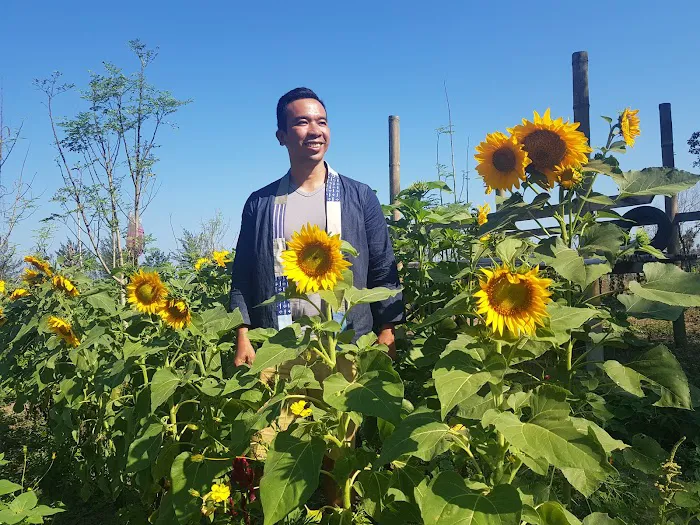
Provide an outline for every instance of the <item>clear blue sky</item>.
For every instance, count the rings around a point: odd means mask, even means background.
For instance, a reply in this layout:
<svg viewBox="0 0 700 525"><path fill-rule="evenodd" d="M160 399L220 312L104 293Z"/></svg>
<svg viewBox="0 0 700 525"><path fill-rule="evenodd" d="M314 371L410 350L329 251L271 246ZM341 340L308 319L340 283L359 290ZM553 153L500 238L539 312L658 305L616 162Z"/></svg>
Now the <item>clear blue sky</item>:
<svg viewBox="0 0 700 525"><path fill-rule="evenodd" d="M171 229L193 228L220 209L230 221L229 245L237 235L243 202L251 192L285 173L288 166L287 155L274 139L277 97L300 84L316 90L328 107L333 139L327 159L339 172L371 185L385 204L388 199L388 114L401 116L401 185L435 178L435 129L448 123L443 81L449 90L455 136L457 171L465 169L467 154L474 169L473 148L489 131L502 130L551 106L553 115L572 118L571 53L581 50L589 51L593 144L604 141L607 129L598 114L612 115L627 106L640 109L643 130L635 148L622 159L625 170L660 164L658 103L672 102L677 168L691 169L686 140L700 125L700 41L697 36L700 2L641 0L624 5L607 1L475 2L329 2L325 3L132 1L111 2L28 2L5 0L0 7L0 33L3 37L0 71L7 123L16 126L24 121L23 140L3 174L6 183L28 150L26 174L35 175L34 188L42 203L37 213L17 230L16 242L28 249L39 220L58 209L48 200L60 184L42 94L33 89L31 80L61 70L64 80L85 87L90 70L100 71L104 59L133 72L136 66L126 42L135 37L161 50L149 77L155 85L194 102L174 116L179 128L161 133L160 162L154 167L162 186L142 222L166 252L176 246ZM56 114L71 117L82 107L76 96L64 96L56 102ZM473 202L494 201L483 195L482 183L473 171L470 192ZM449 164L449 149L441 147L441 161Z"/></svg>

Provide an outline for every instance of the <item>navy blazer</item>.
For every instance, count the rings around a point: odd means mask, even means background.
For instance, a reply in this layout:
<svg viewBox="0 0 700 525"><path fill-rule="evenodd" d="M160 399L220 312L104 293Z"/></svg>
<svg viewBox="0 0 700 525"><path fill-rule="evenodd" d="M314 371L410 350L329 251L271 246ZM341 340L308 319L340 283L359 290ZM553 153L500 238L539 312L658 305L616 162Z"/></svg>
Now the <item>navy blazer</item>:
<svg viewBox="0 0 700 525"><path fill-rule="evenodd" d="M272 236L272 226L274 202L280 179L249 195L244 206L240 231L233 264L230 309L239 308L245 324L253 328L278 328L274 305L258 306L274 295L274 266ZM359 253L358 257L347 256L350 262L355 287L360 288L384 287L394 289L400 288L397 267L386 222L378 198L369 186L344 176L340 175L341 189L342 239L350 243ZM354 307L347 315L347 329L355 329L355 338L378 329L384 324L402 322L404 317L403 297L400 293L389 299L369 305L361 304Z"/></svg>

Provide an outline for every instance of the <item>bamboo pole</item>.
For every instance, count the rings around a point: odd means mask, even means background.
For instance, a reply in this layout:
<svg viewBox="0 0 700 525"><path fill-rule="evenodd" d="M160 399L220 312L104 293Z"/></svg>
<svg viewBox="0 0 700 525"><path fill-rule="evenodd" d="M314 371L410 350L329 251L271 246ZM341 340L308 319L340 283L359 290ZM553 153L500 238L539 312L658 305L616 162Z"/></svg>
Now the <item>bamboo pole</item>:
<svg viewBox="0 0 700 525"><path fill-rule="evenodd" d="M389 184L390 201L393 205L400 190L400 124L399 117L391 114L388 119L389 123ZM394 220L398 220L400 216L398 210L394 210Z"/></svg>
<svg viewBox="0 0 700 525"><path fill-rule="evenodd" d="M662 163L664 167L675 168L675 166L671 104L662 102L659 106L660 130L660 137L662 156ZM665 197L665 211L672 225L671 239L667 250L670 255L676 255L680 253L680 237L679 224L674 221L678 212L678 198L677 194L671 197ZM685 346L687 342L686 328L685 324L684 313L673 323L674 342L676 347Z"/></svg>

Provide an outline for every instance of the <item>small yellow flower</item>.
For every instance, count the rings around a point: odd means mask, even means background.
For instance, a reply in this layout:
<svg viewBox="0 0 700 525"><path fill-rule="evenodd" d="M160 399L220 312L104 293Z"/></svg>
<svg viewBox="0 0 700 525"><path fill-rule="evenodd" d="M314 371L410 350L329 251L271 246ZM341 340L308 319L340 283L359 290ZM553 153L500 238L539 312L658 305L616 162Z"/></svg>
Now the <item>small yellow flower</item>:
<svg viewBox="0 0 700 525"><path fill-rule="evenodd" d="M196 454L191 456L191 461L194 462L200 463L204 461L204 456L201 454Z"/></svg>
<svg viewBox="0 0 700 525"><path fill-rule="evenodd" d="M450 430L454 432L460 432L464 430L465 430L466 427L463 424L459 423L451 427Z"/></svg>
<svg viewBox="0 0 700 525"><path fill-rule="evenodd" d="M307 407L307 403L303 400L299 400L291 405L290 408L291 412L296 416L304 418L309 417L312 413L312 409Z"/></svg>
<svg viewBox="0 0 700 525"><path fill-rule="evenodd" d="M58 290L62 290L71 297L75 297L79 295L79 291L72 282L68 279L57 274L53 276L52 281L53 286Z"/></svg>
<svg viewBox="0 0 700 525"><path fill-rule="evenodd" d="M38 281L41 275L39 271L29 268L25 268L22 276L22 280L29 285L34 284Z"/></svg>
<svg viewBox="0 0 700 525"><path fill-rule="evenodd" d="M219 503L227 501L231 494L230 489L227 485L221 484L214 484L211 489L210 498L215 502Z"/></svg>
<svg viewBox="0 0 700 525"><path fill-rule="evenodd" d="M38 270L50 276L53 274L48 263L41 259L31 256L25 256L24 261L34 266Z"/></svg>
<svg viewBox="0 0 700 525"><path fill-rule="evenodd" d="M207 265L211 263L211 260L208 258L200 258L195 262L194 266L195 270L199 271L204 265Z"/></svg>
<svg viewBox="0 0 700 525"><path fill-rule="evenodd" d="M226 264L232 260L228 256L231 252L227 250L223 250L221 251L214 251L212 254L212 258L215 263L220 267L226 267Z"/></svg>
<svg viewBox="0 0 700 525"><path fill-rule="evenodd" d="M486 224L488 221L488 215L491 211L490 206L487 202L481 206L478 206L477 209L478 213L477 222L479 226Z"/></svg>
<svg viewBox="0 0 700 525"><path fill-rule="evenodd" d="M640 135L640 120L638 116L637 117L639 110L631 110L631 108L624 109L619 118L620 132L625 143L630 147L634 146L636 137Z"/></svg>
<svg viewBox="0 0 700 525"><path fill-rule="evenodd" d="M0 293L5 293L6 288L6 284L4 280L0 280Z"/></svg>
<svg viewBox="0 0 700 525"><path fill-rule="evenodd" d="M579 168L571 167L555 170L556 179L562 187L566 189L570 189L580 184L583 179L583 174Z"/></svg>
<svg viewBox="0 0 700 525"><path fill-rule="evenodd" d="M56 459L57 458L57 454L56 452L52 452L52 458L51 456L52 461Z"/></svg>
<svg viewBox="0 0 700 525"><path fill-rule="evenodd" d="M27 290L23 288L17 288L12 292L10 296L10 300L13 301L19 298L29 296L30 292Z"/></svg>
<svg viewBox="0 0 700 525"><path fill-rule="evenodd" d="M71 346L76 347L81 343L73 331L71 324L65 320L55 316L50 316L48 319L48 328Z"/></svg>

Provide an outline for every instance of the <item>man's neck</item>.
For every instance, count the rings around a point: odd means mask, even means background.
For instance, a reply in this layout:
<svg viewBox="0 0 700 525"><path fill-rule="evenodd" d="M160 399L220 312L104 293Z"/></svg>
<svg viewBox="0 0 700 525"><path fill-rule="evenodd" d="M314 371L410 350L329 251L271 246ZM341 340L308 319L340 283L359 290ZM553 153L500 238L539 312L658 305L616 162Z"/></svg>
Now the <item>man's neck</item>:
<svg viewBox="0 0 700 525"><path fill-rule="evenodd" d="M327 172L326 163L322 161L313 165L292 165L290 172L291 179L295 186L306 192L313 192L325 183Z"/></svg>

